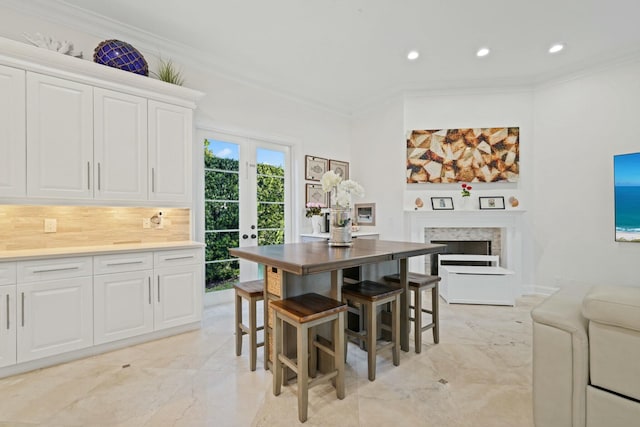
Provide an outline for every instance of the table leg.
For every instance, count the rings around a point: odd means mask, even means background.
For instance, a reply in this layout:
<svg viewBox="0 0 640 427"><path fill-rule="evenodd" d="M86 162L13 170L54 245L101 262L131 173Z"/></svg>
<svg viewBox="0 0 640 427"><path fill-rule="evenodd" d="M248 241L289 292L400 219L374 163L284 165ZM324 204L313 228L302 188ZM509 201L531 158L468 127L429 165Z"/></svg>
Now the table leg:
<svg viewBox="0 0 640 427"><path fill-rule="evenodd" d="M331 272L331 298L341 302L341 290L343 282L343 270L335 270Z"/></svg>
<svg viewBox="0 0 640 427"><path fill-rule="evenodd" d="M409 350L409 298L407 258L403 258L399 260L400 267L399 265L400 280L401 286L405 291L400 295L400 346L403 351L408 352Z"/></svg>

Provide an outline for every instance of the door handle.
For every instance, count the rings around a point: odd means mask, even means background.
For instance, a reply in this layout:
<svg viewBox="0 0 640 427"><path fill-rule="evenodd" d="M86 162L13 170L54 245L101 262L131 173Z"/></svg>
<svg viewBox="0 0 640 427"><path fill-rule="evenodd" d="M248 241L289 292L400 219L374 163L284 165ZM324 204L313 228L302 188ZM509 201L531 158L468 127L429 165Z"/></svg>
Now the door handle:
<svg viewBox="0 0 640 427"><path fill-rule="evenodd" d="M9 314L10 306L10 298L8 293L6 296L6 310L7 308L6 315L6 329L9 330L10 328L10 312Z"/></svg>
<svg viewBox="0 0 640 427"><path fill-rule="evenodd" d="M244 240L248 239L249 236L247 234L243 234L242 237L242 239L246 239Z"/></svg>

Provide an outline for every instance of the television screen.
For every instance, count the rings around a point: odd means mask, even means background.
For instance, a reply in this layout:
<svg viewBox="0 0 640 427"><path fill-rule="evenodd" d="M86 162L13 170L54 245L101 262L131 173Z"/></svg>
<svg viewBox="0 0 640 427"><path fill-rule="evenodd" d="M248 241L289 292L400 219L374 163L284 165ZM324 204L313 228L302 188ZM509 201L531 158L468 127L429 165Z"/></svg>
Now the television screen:
<svg viewBox="0 0 640 427"><path fill-rule="evenodd" d="M640 243L640 153L614 155L614 183L615 205L615 240L619 242L636 242Z"/></svg>

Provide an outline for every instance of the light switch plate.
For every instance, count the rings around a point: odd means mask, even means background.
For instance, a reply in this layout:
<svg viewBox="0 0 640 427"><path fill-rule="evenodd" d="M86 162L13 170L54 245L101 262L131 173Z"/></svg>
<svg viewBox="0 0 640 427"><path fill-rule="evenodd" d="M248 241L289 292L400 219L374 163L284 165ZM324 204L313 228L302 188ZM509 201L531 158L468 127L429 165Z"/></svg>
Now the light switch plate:
<svg viewBox="0 0 640 427"><path fill-rule="evenodd" d="M47 233L53 233L57 232L57 219L45 219L44 222L44 232Z"/></svg>

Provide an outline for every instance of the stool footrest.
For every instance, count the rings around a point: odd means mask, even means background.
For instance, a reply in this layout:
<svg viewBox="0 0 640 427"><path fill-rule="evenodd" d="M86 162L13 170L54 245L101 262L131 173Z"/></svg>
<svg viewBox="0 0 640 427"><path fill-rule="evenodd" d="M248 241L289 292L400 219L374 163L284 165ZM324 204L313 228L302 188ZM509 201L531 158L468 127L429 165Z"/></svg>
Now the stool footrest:
<svg viewBox="0 0 640 427"><path fill-rule="evenodd" d="M312 387L321 382L324 382L329 380L337 376L338 372L339 371L335 370L328 373L323 374L315 378L309 380L308 383L308 388Z"/></svg>
<svg viewBox="0 0 640 427"><path fill-rule="evenodd" d="M435 327L435 323L431 322L433 323L431 323L427 325L422 327L421 330L423 332L427 330L431 329Z"/></svg>
<svg viewBox="0 0 640 427"><path fill-rule="evenodd" d="M322 344L317 341L314 341L313 344L314 346L328 354L333 357L335 354L334 350L331 348Z"/></svg>
<svg viewBox="0 0 640 427"><path fill-rule="evenodd" d="M279 354L277 358L289 368L297 374L298 374L298 370L296 362L286 356L282 354Z"/></svg>

